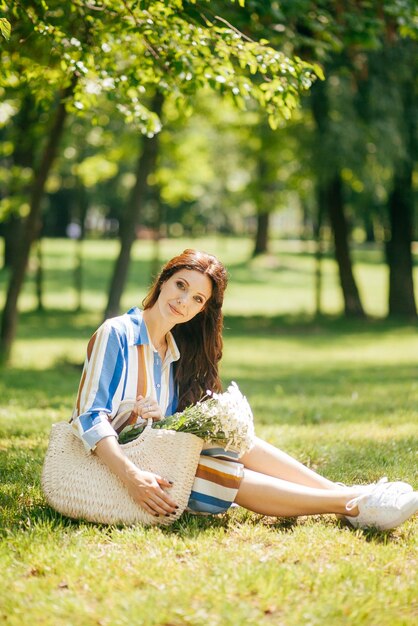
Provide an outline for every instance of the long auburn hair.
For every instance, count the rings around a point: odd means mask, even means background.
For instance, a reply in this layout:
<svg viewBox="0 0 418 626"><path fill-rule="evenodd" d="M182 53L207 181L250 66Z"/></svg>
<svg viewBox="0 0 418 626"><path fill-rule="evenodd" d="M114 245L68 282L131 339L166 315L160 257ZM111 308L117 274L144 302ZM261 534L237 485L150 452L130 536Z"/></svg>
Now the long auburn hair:
<svg viewBox="0 0 418 626"><path fill-rule="evenodd" d="M227 271L220 261L216 257L206 253L192 249L186 249L179 255L167 262L156 279L142 303L144 310L150 308L157 302L162 285L173 275L183 269L194 270L206 275L212 280L212 294L205 304L203 310L186 323L180 323L173 327L172 332L180 352L180 358L174 365L174 374L179 392L178 410L182 410L188 406L197 402L205 395L207 389L218 392L222 390L218 365L222 356L223 342L222 338L223 322L223 316L222 307L224 294L227 284Z"/></svg>

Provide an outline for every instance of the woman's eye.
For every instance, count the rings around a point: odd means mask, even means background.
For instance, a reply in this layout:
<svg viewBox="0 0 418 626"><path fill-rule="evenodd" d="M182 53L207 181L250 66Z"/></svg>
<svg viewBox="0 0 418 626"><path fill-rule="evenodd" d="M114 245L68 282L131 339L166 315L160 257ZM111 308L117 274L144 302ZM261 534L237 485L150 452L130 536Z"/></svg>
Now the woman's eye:
<svg viewBox="0 0 418 626"><path fill-rule="evenodd" d="M197 296L196 298L195 296L196 303L197 301L200 305L201 304L203 303L203 299L201 297Z"/></svg>
<svg viewBox="0 0 418 626"><path fill-rule="evenodd" d="M176 284L179 289L184 289L184 283L180 281L177 281Z"/></svg>

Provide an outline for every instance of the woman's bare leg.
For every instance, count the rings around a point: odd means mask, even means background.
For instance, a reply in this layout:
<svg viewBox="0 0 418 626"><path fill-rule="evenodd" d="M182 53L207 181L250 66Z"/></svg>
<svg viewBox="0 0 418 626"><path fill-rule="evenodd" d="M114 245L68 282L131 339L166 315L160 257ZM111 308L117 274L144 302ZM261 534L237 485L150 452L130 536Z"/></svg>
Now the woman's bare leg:
<svg viewBox="0 0 418 626"><path fill-rule="evenodd" d="M270 444L256 437L254 447L240 459L246 468L273 477L314 488L321 489L341 490L341 487L310 469L289 455Z"/></svg>
<svg viewBox="0 0 418 626"><path fill-rule="evenodd" d="M356 489L343 488L330 490L298 484L251 470L245 469L243 478L235 501L238 505L260 514L272 516L288 517L329 513L355 516L359 513L357 507L347 513L346 504L360 493Z"/></svg>

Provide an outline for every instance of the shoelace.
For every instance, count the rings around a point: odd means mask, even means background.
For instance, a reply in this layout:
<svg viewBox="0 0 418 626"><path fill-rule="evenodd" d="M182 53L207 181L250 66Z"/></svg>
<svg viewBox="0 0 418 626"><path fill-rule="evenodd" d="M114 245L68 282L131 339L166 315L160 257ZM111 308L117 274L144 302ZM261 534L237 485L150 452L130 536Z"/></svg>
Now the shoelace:
<svg viewBox="0 0 418 626"><path fill-rule="evenodd" d="M388 483L387 477L384 477L377 482L377 483L370 485L370 489L362 493L351 500L346 504L346 510L350 511L356 507L358 503L367 498L371 495L377 492L381 492L378 496L376 502L377 506L393 503L393 499L390 495L393 489L392 483Z"/></svg>

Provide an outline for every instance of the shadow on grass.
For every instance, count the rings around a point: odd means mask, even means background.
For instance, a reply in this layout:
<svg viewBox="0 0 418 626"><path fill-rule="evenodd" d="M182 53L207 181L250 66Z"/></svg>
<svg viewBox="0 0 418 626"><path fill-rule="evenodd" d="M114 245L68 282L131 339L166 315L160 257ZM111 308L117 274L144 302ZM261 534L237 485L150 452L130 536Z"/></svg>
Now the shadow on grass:
<svg viewBox="0 0 418 626"><path fill-rule="evenodd" d="M274 336L298 337L315 336L322 337L337 336L350 336L354 334L373 334L377 337L397 330L416 331L416 319L379 319L375 318L359 319L348 319L342 316L317 316L301 313L302 314L267 316L249 316L225 315L224 336L226 340L230 337L263 337L270 338ZM102 322L102 311L89 310L78 312L67 310L48 309L42 312L33 311L21 313L19 327L18 338L24 340L34 339L38 340L55 338L60 339L88 339Z"/></svg>
<svg viewBox="0 0 418 626"><path fill-rule="evenodd" d="M0 473L2 480L0 491L0 534L6 535L15 530L30 532L37 527L47 527L57 531L67 529L96 528L105 533L111 533L113 528L126 528L120 525L95 524L84 520L73 520L53 510L45 501L41 491L41 473L45 446L39 437L31 447L23 448L19 445L13 445L13 439L6 454L0 455ZM320 473L330 476L338 476L348 484L361 484L375 481L384 474L398 479L411 480L413 475L401 475L397 473L399 467L410 468L409 474L412 474L415 446L414 437L399 438L389 443L376 442L373 438L362 438L360 442L333 441L330 445L328 456L314 440L313 445L321 459ZM297 523L306 523L297 518L271 518L258 515L241 508L230 513L217 516L198 516L186 513L170 527L161 527L162 532L191 537L219 528L230 529L239 524L257 525L261 523L273 529L291 533ZM367 540L384 543L388 533L382 534L371 531L354 531L365 534ZM341 468L351 468L350 475L341 476Z"/></svg>
<svg viewBox="0 0 418 626"><path fill-rule="evenodd" d="M344 423L360 424L375 421L378 415L382 419L388 419L395 423L399 414L416 414L417 398L418 390L416 386L416 364L369 366L361 366L357 363L352 367L339 363L303 367L299 366L292 371L286 364L280 368L276 367L272 373L271 368L238 364L229 367L229 377L234 380L238 380L241 390L248 397L258 425L306 425L319 427L323 424Z"/></svg>
<svg viewBox="0 0 418 626"><path fill-rule="evenodd" d="M288 336L295 337L316 336L320 337L339 336L348 336L362 334L373 334L377 337L397 330L416 331L417 327L417 318L411 319L398 318L388 319L373 318L359 319L355 318L349 319L343 316L319 316L302 313L301 314L266 316L236 316L229 315L225 316L225 340L229 337L255 337Z"/></svg>
<svg viewBox="0 0 418 626"><path fill-rule="evenodd" d="M20 314L20 322L18 332L18 339L24 340L61 339L88 339L93 333L102 321L102 312L88 311L76 312L68 310L62 310L48 309L42 312L33 311L25 312Z"/></svg>
<svg viewBox="0 0 418 626"><path fill-rule="evenodd" d="M34 528L39 527L48 527L48 529L55 531L72 530L77 531L83 528L89 529L93 526L102 530L108 532L111 527L105 525L93 524L84 520L75 520L62 515L53 509L47 503L36 505L32 507L27 507L22 510L19 515L16 515L6 520L0 518L1 528L0 535L7 536L8 533L19 531L28 532L33 532Z"/></svg>
<svg viewBox="0 0 418 626"><path fill-rule="evenodd" d="M0 535L6 536L10 532L18 530L23 531L31 531L36 527L46 526L50 529L56 531L67 530L96 529L101 533L110 535L114 530L133 529L139 526L132 525L114 524L109 525L100 523L90 522L83 519L73 519L60 514L48 505L45 501L31 506L25 506L16 512L16 500L11 496L6 497L3 493L0 500L3 511L9 511L0 517ZM229 514L206 516L198 516L185 512L178 520L169 526L156 526L166 534L175 534L190 538L214 529L222 528L227 529L237 524L236 520ZM284 520L283 528L287 527ZM156 527L149 527L150 531ZM257 519L254 523L258 523Z"/></svg>
<svg viewBox="0 0 418 626"><path fill-rule="evenodd" d="M239 520L234 514L228 513L210 516L198 516L185 512L176 522L169 526L162 526L156 527L167 536L173 535L189 539L194 539L206 533L221 529L232 531L243 524L255 527L260 524L272 531L276 531L285 534L292 534L296 527L303 525L322 524L332 525L336 532L351 532L369 543L385 545L399 540L392 530L382 531L373 528L361 529L355 529L347 522L339 520L330 515L324 517L317 515L313 521L311 516L291 517L270 517L253 514L249 511L243 510L244 514L240 513ZM97 531L102 535L111 538L115 531L134 531L141 526L111 525L102 524L69 518L60 514L46 504L41 504L23 510L20 515L7 524L1 523L0 536L6 537L11 533L32 533L38 528L46 528L54 533L67 532L79 533L85 530L88 534L93 530ZM144 529L154 533L155 527L149 527Z"/></svg>
<svg viewBox="0 0 418 626"><path fill-rule="evenodd" d="M83 292L87 298L87 293L96 294L107 294L115 260L106 256L104 247L104 254L100 257L84 259L83 270ZM49 262L44 269L43 275L45 292L58 294L74 287L74 274L67 266L61 266L62 255L66 253L56 253L48 251ZM143 297L151 281L153 268L153 262L136 259L132 259L130 264L128 280L128 288L136 287L139 296ZM0 289L6 289L9 273L3 270L0 274ZM28 272L26 282L30 289L35 282L36 277L34 272ZM76 265L76 259L73 264Z"/></svg>
<svg viewBox="0 0 418 626"><path fill-rule="evenodd" d="M274 518L259 515L240 508L238 516L230 512L218 515L202 516L184 512L179 519L169 526L157 526L160 531L168 535L177 535L182 537L193 538L213 530L223 529L227 530L234 529L237 525L248 524L252 526L264 525L273 530L278 530L291 533L298 522L298 518ZM24 507L18 515L13 516L7 520L1 520L1 528L0 535L6 536L10 531L32 532L35 527L46 527L55 531L72 530L76 532L83 529L89 530L94 529L98 530L101 534L110 535L116 530L134 530L142 526L117 524L110 525L69 518L52 509L46 502L29 507ZM3 499L2 505L7 506L7 500ZM156 527L147 527L151 531Z"/></svg>
<svg viewBox="0 0 418 626"><path fill-rule="evenodd" d="M293 285L292 278L297 281L300 277L305 283L307 276L314 274L314 264L309 272L306 267L297 265L291 262L292 255L286 255L270 256L267 258L249 262L245 261L240 263L228 264L228 272L231 284L237 285L241 284L247 287L265 285L270 285L272 281L277 280L280 274L281 286L283 289ZM288 274L287 282L284 275Z"/></svg>
<svg viewBox="0 0 418 626"><path fill-rule="evenodd" d="M402 411L416 411L416 392L413 384L416 379L416 364L368 366L364 365L346 366L344 362L312 367L311 363L291 370L287 365L274 368L239 364L229 366L229 376L238 382L243 392L250 400L259 424L318 425L335 422L345 422L360 423L366 421L365 416L379 413L383 416L399 413L399 392L403 395ZM48 425L48 414L53 415L58 411L63 411L70 416L77 391L81 373L82 363L72 363L60 359L54 366L44 370L30 369L8 369L2 372L0 383L0 393L2 398L3 414L8 420L2 419L3 429L8 435L33 431L30 417L34 410L44 412L44 423Z"/></svg>
<svg viewBox="0 0 418 626"><path fill-rule="evenodd" d="M81 373L81 364L61 364L44 370L28 369L11 369L3 371L0 383L0 394L2 398L0 416L8 419L1 419L2 426L7 431L8 435L21 433L33 433L33 427L32 423L34 415L44 414L44 421L48 424L48 414L54 415L56 411L67 411L69 417L75 400Z"/></svg>

